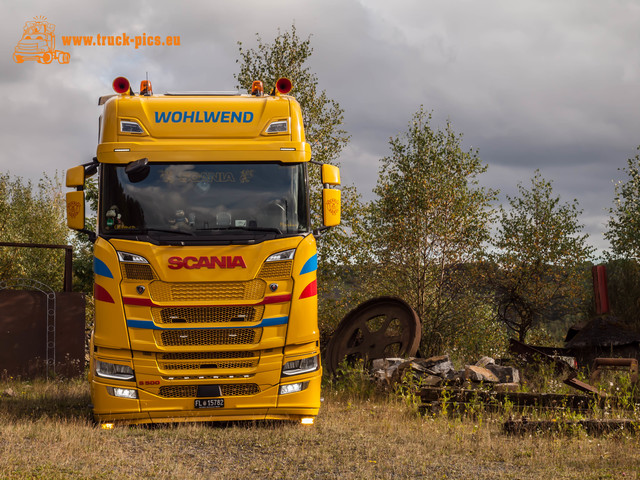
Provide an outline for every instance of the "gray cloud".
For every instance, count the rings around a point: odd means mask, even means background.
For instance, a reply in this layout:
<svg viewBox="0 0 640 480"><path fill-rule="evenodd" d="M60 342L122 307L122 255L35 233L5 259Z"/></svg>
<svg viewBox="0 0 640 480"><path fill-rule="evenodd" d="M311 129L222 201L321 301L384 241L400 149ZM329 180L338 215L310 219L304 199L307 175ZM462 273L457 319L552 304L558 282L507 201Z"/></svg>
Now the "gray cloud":
<svg viewBox="0 0 640 480"><path fill-rule="evenodd" d="M63 170L94 156L97 127L97 97L111 92L111 81L118 75L128 76L135 86L148 72L157 92L172 90L221 90L234 88L238 40L251 48L257 32L267 41L294 22L301 37L311 34L314 51L310 64L324 90L345 109L345 127L353 138L341 159L344 181L356 184L367 199L376 181L378 160L389 153L388 139L404 131L411 117L421 105L433 112L435 127L450 120L455 130L464 134L464 145L478 149L489 170L481 182L506 194L515 194L518 181L526 182L538 167L566 202L576 197L584 211L582 219L597 248L607 248L602 234L613 195L612 181L623 177L618 170L639 144L640 118L636 113L640 92L637 86L640 76L640 6L631 1L602 2L595 0L452 1L412 0L330 0L254 2L145 0L137 2L36 1L5 2L0 35L0 85L4 94L0 130L0 170L35 179L44 171ZM70 65L15 64L11 57L25 21L42 14L55 24L59 49L61 35L131 34L181 35L181 47L66 47L72 56Z"/></svg>

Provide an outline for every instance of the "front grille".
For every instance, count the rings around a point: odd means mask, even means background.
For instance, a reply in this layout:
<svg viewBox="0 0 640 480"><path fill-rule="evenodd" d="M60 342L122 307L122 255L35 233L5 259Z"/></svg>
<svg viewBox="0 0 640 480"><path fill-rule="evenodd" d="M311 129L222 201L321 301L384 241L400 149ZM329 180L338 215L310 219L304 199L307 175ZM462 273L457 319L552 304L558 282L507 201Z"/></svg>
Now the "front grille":
<svg viewBox="0 0 640 480"><path fill-rule="evenodd" d="M261 390L257 384L227 384L225 385L220 385L221 395L224 396L246 396L258 394Z"/></svg>
<svg viewBox="0 0 640 480"><path fill-rule="evenodd" d="M120 263L122 276L124 280L144 280L149 281L154 280L157 278L151 266L147 264Z"/></svg>
<svg viewBox="0 0 640 480"><path fill-rule="evenodd" d="M275 279L290 278L292 269L293 262L291 259L286 261L268 262L263 265L258 275L259 278Z"/></svg>
<svg viewBox="0 0 640 480"><path fill-rule="evenodd" d="M161 386L159 390L159 396L167 398L172 398L197 397L197 385L182 385L180 386Z"/></svg>
<svg viewBox="0 0 640 480"><path fill-rule="evenodd" d="M158 281L152 282L149 286L150 295L152 300L162 302L187 301L244 300L258 300L263 298L266 290L266 284L263 280L257 279L245 282L222 282L200 283L169 283Z"/></svg>
<svg viewBox="0 0 640 480"><path fill-rule="evenodd" d="M198 374L193 376L188 376L180 374L176 376L162 376L163 380L168 381L198 380L211 380L230 379L247 378L251 378L255 376L255 374L229 375L202 375L200 371Z"/></svg>
<svg viewBox="0 0 640 480"><path fill-rule="evenodd" d="M161 333L161 344L165 346L192 346L252 344L256 343L260 340L262 329L252 329L247 328L243 329L187 330L178 329L174 330L166 330Z"/></svg>
<svg viewBox="0 0 640 480"><path fill-rule="evenodd" d="M183 385L181 386L161 386L159 390L159 396L166 398L187 398L191 397L195 398L197 396L198 386L196 385ZM224 385L219 385L221 396L246 396L258 394L261 390L257 384L226 384Z"/></svg>
<svg viewBox="0 0 640 480"><path fill-rule="evenodd" d="M158 360L194 360L217 359L227 359L250 358L254 356L259 356L259 353L248 351L223 351L219 352L186 352L166 353L158 354Z"/></svg>
<svg viewBox="0 0 640 480"><path fill-rule="evenodd" d="M258 359L251 359L249 360L236 360L216 361L212 361L205 363L160 363L159 365L160 369L167 370L193 370L216 369L234 369L255 368L259 364Z"/></svg>
<svg viewBox="0 0 640 480"><path fill-rule="evenodd" d="M242 322L256 322L261 320L264 310L264 306L251 307L251 306L222 306L220 307L181 307L159 308L153 308L152 311L153 320L157 323L207 323Z"/></svg>
<svg viewBox="0 0 640 480"><path fill-rule="evenodd" d="M240 351L238 352L211 352L175 353L159 354L158 357L159 368L166 370L189 370L212 369L230 369L253 368L257 367L259 360L259 353L248 351Z"/></svg>
<svg viewBox="0 0 640 480"><path fill-rule="evenodd" d="M39 53L39 49L38 45L28 44L19 44L16 48L19 54L21 52L28 53Z"/></svg>

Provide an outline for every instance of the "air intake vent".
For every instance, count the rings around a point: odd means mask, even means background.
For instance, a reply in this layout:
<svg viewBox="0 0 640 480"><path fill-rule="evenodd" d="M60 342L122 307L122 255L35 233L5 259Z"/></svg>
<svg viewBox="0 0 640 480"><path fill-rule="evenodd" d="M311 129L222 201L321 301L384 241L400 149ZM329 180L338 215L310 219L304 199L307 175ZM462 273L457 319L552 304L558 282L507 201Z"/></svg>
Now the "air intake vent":
<svg viewBox="0 0 640 480"><path fill-rule="evenodd" d="M208 329L180 330L166 330L161 333L161 344L165 346L195 346L218 345L229 345L252 344L257 343L261 337L262 329L248 329L250 328L232 329L218 329L212 330Z"/></svg>
<svg viewBox="0 0 640 480"><path fill-rule="evenodd" d="M250 307L252 306L225 306L223 307L182 307L160 308L152 308L152 314L153 318L156 323L215 323L238 322L257 322L261 320L264 310L264 306Z"/></svg>
<svg viewBox="0 0 640 480"><path fill-rule="evenodd" d="M198 390L198 385L183 385L181 386L161 386L159 390L159 396L167 398L196 398ZM219 385L221 396L225 397L230 396L248 396L260 393L260 387L256 384L226 384L224 385Z"/></svg>
<svg viewBox="0 0 640 480"><path fill-rule="evenodd" d="M144 280L149 281L154 280L157 278L151 266L147 264L125 263L121 263L121 269L122 275L124 280Z"/></svg>
<svg viewBox="0 0 640 480"><path fill-rule="evenodd" d="M201 283L169 283L156 281L150 284L149 289L152 300L160 302L189 301L241 300L258 300L263 298L266 288L266 282L259 279L255 279L247 282L223 282Z"/></svg>

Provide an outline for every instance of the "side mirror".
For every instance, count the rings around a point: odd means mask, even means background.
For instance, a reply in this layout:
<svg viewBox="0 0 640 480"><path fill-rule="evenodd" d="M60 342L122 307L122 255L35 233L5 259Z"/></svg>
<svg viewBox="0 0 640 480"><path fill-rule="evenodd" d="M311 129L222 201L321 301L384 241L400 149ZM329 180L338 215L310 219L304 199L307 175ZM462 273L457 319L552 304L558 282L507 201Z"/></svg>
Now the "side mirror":
<svg viewBox="0 0 640 480"><path fill-rule="evenodd" d="M66 187L75 187L76 191L66 193L67 226L72 229L77 230L88 235L89 239L92 243L96 241L96 236L95 232L85 229L85 194L83 190L86 177L89 177L97 172L97 160L95 157L93 162L68 169L66 175Z"/></svg>
<svg viewBox="0 0 640 480"><path fill-rule="evenodd" d="M321 169L321 176L322 180L321 180L324 185L340 185L340 173L339 168L333 165L327 164L322 164Z"/></svg>
<svg viewBox="0 0 640 480"><path fill-rule="evenodd" d="M326 227L332 227L340 224L341 212L341 191L327 187L341 184L339 168L333 165L327 164L321 164L321 180L324 186L322 193L323 215L323 225Z"/></svg>
<svg viewBox="0 0 640 480"><path fill-rule="evenodd" d="M80 165L79 166L73 167L67 170L66 175L66 187L83 187L85 182L85 170L84 166Z"/></svg>
<svg viewBox="0 0 640 480"><path fill-rule="evenodd" d="M147 158L143 158L129 163L125 168L125 173L127 174L129 181L133 183L137 183L144 180L148 176L150 169Z"/></svg>
<svg viewBox="0 0 640 480"><path fill-rule="evenodd" d="M67 224L69 228L77 230L84 230L85 224L85 198L84 191L78 191L66 192ZM69 177L67 173L67 184ZM82 170L84 173L84 168L80 167Z"/></svg>
<svg viewBox="0 0 640 480"><path fill-rule="evenodd" d="M323 215L323 223L325 227L335 226L340 224L341 212L341 190L325 188L322 193Z"/></svg>

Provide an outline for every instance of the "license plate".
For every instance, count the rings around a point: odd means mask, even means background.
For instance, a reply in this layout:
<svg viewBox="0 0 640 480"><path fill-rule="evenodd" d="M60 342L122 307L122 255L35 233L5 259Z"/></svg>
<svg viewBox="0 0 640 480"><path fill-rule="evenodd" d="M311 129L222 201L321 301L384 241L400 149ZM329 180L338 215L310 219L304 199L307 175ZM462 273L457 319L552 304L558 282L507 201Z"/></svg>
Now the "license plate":
<svg viewBox="0 0 640 480"><path fill-rule="evenodd" d="M224 398L216 398L212 399L194 399L194 408L198 409L201 408L224 408Z"/></svg>

